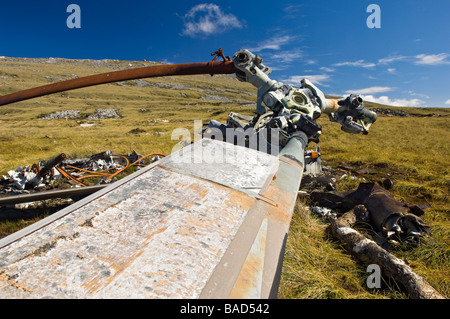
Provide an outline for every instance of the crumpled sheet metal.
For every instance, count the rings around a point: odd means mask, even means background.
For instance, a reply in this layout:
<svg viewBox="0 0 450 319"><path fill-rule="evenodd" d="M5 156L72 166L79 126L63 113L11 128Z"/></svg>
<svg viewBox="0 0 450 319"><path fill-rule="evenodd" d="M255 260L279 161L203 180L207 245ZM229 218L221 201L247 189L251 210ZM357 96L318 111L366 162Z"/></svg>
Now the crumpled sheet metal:
<svg viewBox="0 0 450 319"><path fill-rule="evenodd" d="M415 205L408 205L394 199L390 193L377 184L373 183L360 183L357 190L345 192L311 192L310 200L320 206L324 206L333 209L339 209L347 211L360 204L365 206L369 213L369 220L374 229L381 233L384 237L389 238L395 235L400 237L404 240L414 242L423 236L428 236L430 233L430 227L419 217L425 213L422 209Z"/></svg>
<svg viewBox="0 0 450 319"><path fill-rule="evenodd" d="M36 173L30 171L26 171L26 168L19 167L15 170L12 170L8 171L9 178L13 183L14 187L18 190L24 190L26 186L26 184L30 183L35 185L39 184L41 180L37 175Z"/></svg>
<svg viewBox="0 0 450 319"><path fill-rule="evenodd" d="M220 174L198 177L194 175L195 171L185 173L182 166L177 166L171 155L29 227L0 240L0 298L183 298L214 297L220 295L229 296L234 285L207 296L204 287L218 284L216 279L225 284L233 277L237 279L258 233L260 239L277 235L277 231L270 230L282 227L280 243L284 241L290 219L279 220L262 208L279 209L267 200L259 199L269 188L280 161L276 157L265 154L268 158L259 165L249 164L247 169L254 178L249 184L236 181L228 183L229 174L221 175L220 165L215 165ZM193 150L196 146L205 149L225 144L211 140L202 140L187 147ZM226 260L225 256L230 255L230 247L237 247L241 258ZM227 263L229 271L227 276L218 276L217 268ZM238 171L247 164L235 160L233 167ZM275 264L279 263L281 245L275 252ZM267 225L261 228L263 217L269 218ZM269 281L274 281L274 271L270 269ZM266 266L271 264L267 256L263 256ZM254 193L244 192L245 188L259 191ZM260 292L252 295L264 297ZM259 269L254 273L261 274L263 270ZM269 249L258 249L264 253ZM268 234L261 234L260 228ZM254 225L253 220L261 221ZM180 151L173 156L182 155ZM256 236L248 237L251 232Z"/></svg>

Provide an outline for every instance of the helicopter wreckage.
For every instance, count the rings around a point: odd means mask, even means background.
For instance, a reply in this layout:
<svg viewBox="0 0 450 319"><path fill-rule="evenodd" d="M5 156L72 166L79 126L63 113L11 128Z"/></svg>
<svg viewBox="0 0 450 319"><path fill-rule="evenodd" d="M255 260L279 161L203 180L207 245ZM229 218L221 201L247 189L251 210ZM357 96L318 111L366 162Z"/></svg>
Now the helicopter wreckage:
<svg viewBox="0 0 450 319"><path fill-rule="evenodd" d="M301 80L301 87L296 87L269 79L271 69L263 64L261 58L247 50L239 50L230 59L219 48L212 62L163 65L118 71L78 78L1 96L0 105L11 103L58 92L105 83L160 76L203 74L235 74L239 80L250 83L257 88L256 116L250 117L231 112L226 125L212 119L200 133L202 138L116 182L93 189L89 196L23 229L0 240L0 298L272 298L277 296L285 245L293 211L308 155L306 148L310 141L318 141L322 127L315 122L324 113L332 121L340 124L343 132L368 135L370 125L376 121L376 114L364 108L362 97L353 94L342 100L326 98L322 91L307 79ZM399 221L388 214L390 226L397 229ZM63 159L59 159L48 166L57 166ZM219 56L225 61L215 61Z"/></svg>

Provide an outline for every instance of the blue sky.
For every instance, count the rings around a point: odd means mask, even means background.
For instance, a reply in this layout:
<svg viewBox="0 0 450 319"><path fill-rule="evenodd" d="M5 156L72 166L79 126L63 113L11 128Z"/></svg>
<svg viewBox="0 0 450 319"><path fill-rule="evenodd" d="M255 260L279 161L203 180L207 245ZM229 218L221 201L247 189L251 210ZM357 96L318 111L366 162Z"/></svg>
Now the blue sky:
<svg viewBox="0 0 450 319"><path fill-rule="evenodd" d="M211 59L210 53L221 47L227 56L242 48L249 49L263 58L265 64L274 69L270 78L297 86L301 78L307 77L322 89L324 93L344 96L350 93L360 93L365 99L391 105L442 107L450 107L450 0L379 0L241 1L230 0L224 1L146 1L140 0L118 1L54 0L49 1L2 1L0 12L0 56L19 57L48 57L163 61L169 63L203 62ZM80 28L68 28L66 21L70 14L66 10L71 3L80 7ZM366 12L369 4L377 4L380 9L381 28L369 28L366 21L374 11Z"/></svg>

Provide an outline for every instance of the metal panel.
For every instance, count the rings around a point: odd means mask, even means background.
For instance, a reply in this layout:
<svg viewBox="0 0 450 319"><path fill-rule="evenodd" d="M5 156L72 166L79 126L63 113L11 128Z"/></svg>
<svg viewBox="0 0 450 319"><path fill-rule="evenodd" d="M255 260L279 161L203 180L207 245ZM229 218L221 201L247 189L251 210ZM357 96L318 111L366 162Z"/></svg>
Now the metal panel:
<svg viewBox="0 0 450 319"><path fill-rule="evenodd" d="M278 168L278 157L273 156L248 148L236 146L229 143L224 143L209 139L204 139L192 147L184 148L178 153L171 156L165 164L167 166L178 169L184 173L189 174L212 181L216 183L256 195L266 186L267 187L266 181L271 179L271 178Z"/></svg>

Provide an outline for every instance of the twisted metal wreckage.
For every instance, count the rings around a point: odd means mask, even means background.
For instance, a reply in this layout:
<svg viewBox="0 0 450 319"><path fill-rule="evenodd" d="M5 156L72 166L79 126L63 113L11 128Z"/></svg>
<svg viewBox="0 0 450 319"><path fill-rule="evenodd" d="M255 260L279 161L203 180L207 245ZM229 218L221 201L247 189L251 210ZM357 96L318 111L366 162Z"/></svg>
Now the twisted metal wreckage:
<svg viewBox="0 0 450 319"><path fill-rule="evenodd" d="M246 50L238 50L231 59L218 49L212 62L152 66L93 75L34 88L0 97L0 105L11 103L58 92L100 84L151 77L202 74L235 74L240 81L249 82L257 88L257 115L253 118L230 112L227 125L211 120L201 139L100 190L54 214L28 227L0 240L0 298L34 298L38 297L75 298L267 298L277 296L287 234L305 164L305 149L310 141L316 141L321 133L321 126L314 121L322 114L327 114L331 121L339 123L345 132L368 134L370 125L376 120L376 114L364 108L362 99L354 94L342 100L327 99L321 91L307 79L301 80L301 87L294 87L268 78L272 69L263 64L261 58ZM220 56L224 61L215 61Z"/></svg>

